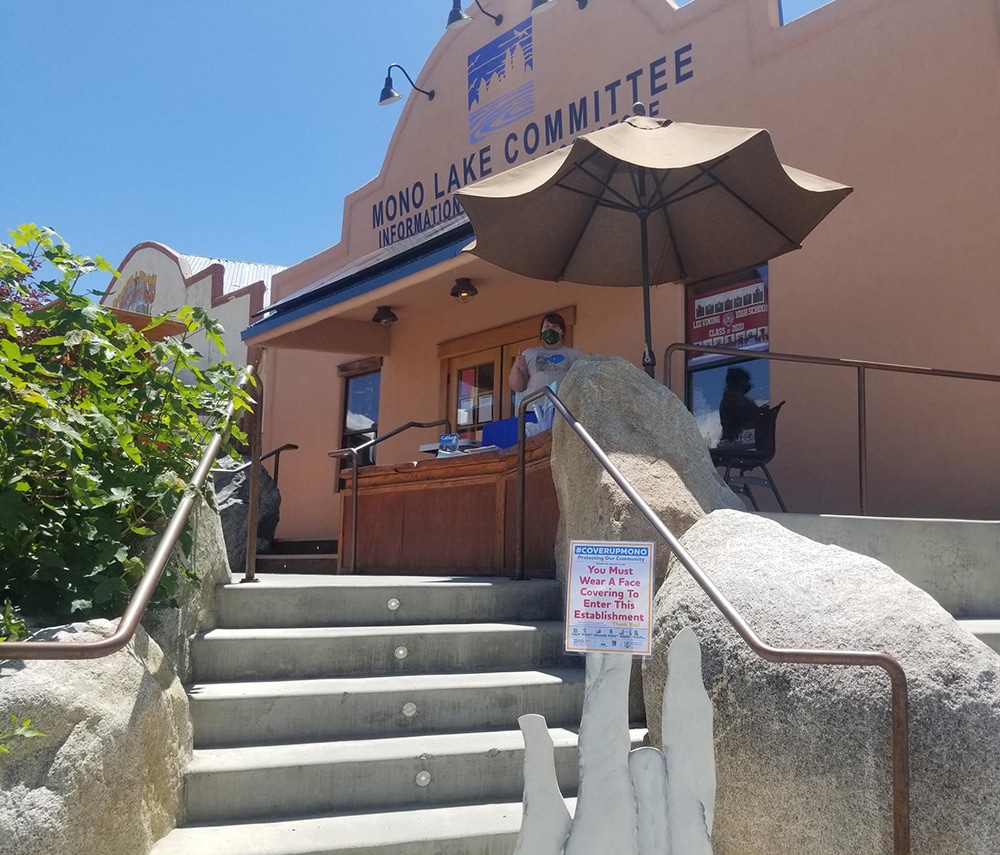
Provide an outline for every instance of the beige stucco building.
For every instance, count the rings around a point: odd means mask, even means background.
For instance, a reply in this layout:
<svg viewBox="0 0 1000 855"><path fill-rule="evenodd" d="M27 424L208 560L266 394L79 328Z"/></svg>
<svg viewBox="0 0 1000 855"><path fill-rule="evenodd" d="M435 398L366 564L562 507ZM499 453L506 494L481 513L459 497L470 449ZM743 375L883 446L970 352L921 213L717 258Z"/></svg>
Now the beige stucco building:
<svg viewBox="0 0 1000 855"><path fill-rule="evenodd" d="M540 315L562 310L577 348L641 361L641 291L527 280L462 252L473 233L453 195L456 189L565 145L575 136L623 119L641 101L652 115L688 122L767 128L784 163L854 186L855 190L797 250L738 281L656 287L651 300L658 380L664 377L663 349L673 342L702 340L685 315L704 317L706 298L747 287L766 291L766 320L753 328L716 331L715 344L985 373L1000 372L1000 339L993 330L1000 311L1000 3L996 0L838 0L782 27L777 0L696 0L678 9L668 0L561 1L544 14L531 13L529 0L486 0L484 9L504 19L500 27L472 6L467 26L447 30L415 79L433 100L394 76L405 101L380 174L345 200L341 241L273 276L271 311L243 332L246 344L266 348L265 450L291 441L300 447L282 466L283 505L279 538L335 538L338 516L334 463L326 454L374 419L382 433L410 420L464 419L468 428L512 412L504 381L511 358L535 338ZM995 519L1000 491L1000 458L993 449L1000 408L1000 384L869 371L866 378L869 514ZM773 362L758 383L772 401L785 400L773 472L791 511L857 513L859 497L857 371ZM679 359L669 377L672 389L711 410L719 374L687 372ZM379 446L379 463L413 460L434 431L406 433ZM479 295L464 304L449 296L457 278L469 278ZM379 306L388 306L399 320L389 327L371 321ZM347 415L349 391L371 412ZM711 434L711 415L699 414Z"/></svg>
<svg viewBox="0 0 1000 855"><path fill-rule="evenodd" d="M250 353L240 334L251 320L254 313L260 312L270 301L271 276L285 268L277 266L182 254L161 243L149 241L134 246L118 266L119 276L112 279L100 302L116 308L147 315L160 315L187 305L201 306L224 327L225 354L203 336L191 341L209 365L225 359L239 365L254 361L255 354Z"/></svg>

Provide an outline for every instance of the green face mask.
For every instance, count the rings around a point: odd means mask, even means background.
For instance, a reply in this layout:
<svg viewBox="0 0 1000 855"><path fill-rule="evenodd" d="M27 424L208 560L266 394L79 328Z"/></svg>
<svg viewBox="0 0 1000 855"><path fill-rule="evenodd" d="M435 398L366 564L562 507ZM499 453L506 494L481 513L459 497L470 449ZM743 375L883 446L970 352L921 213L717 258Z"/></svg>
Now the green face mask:
<svg viewBox="0 0 1000 855"><path fill-rule="evenodd" d="M558 331L553 329L546 329L541 332L540 338L545 344L552 345L558 343L561 337Z"/></svg>

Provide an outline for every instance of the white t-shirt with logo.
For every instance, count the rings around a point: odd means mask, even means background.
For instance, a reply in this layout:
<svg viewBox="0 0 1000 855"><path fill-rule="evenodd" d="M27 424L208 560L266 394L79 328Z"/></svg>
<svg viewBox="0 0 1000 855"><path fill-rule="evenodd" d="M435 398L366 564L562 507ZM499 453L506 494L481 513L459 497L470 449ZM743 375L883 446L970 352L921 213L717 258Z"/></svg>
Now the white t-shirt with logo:
<svg viewBox="0 0 1000 855"><path fill-rule="evenodd" d="M528 382L523 394L525 395L556 382L555 390L574 362L585 354L581 351L571 347L563 347L556 349L549 349L539 346L526 349L523 353L525 359L528 376Z"/></svg>

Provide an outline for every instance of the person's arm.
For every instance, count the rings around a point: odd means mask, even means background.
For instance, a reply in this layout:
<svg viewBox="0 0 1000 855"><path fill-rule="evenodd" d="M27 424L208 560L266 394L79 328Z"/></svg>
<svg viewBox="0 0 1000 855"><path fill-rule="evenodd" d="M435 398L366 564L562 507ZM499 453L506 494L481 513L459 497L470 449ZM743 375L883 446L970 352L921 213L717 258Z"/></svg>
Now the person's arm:
<svg viewBox="0 0 1000 855"><path fill-rule="evenodd" d="M526 389L528 381L527 363L523 353L518 354L513 363L508 380L511 391L517 393L522 392Z"/></svg>

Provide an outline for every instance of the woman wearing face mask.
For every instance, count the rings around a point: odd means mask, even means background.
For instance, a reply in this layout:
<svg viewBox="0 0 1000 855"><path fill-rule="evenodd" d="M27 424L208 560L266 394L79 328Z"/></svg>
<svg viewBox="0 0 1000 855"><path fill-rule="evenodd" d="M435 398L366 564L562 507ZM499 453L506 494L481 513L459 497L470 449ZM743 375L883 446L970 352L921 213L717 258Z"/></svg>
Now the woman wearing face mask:
<svg viewBox="0 0 1000 855"><path fill-rule="evenodd" d="M543 317L540 327L541 346L528 348L516 357L509 375L509 386L512 391L530 393L545 386L551 386L555 390L576 359L584 355L581 351L564 345L566 325L562 316L556 313L550 313Z"/></svg>

